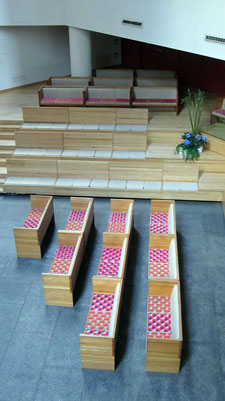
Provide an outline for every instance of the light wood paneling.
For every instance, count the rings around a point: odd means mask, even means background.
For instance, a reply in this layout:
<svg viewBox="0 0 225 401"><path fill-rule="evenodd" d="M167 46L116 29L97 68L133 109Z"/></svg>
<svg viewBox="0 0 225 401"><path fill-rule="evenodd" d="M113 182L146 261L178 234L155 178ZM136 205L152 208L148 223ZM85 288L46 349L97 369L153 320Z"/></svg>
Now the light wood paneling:
<svg viewBox="0 0 225 401"><path fill-rule="evenodd" d="M110 132L86 132L88 131L77 132L67 131L69 132L64 132L64 149L107 149L112 150L112 140L113 134Z"/></svg>
<svg viewBox="0 0 225 401"><path fill-rule="evenodd" d="M54 160L45 160L44 164L43 161L32 159L8 159L7 162L7 168L8 176L35 177L57 177L57 162Z"/></svg>
<svg viewBox="0 0 225 401"><path fill-rule="evenodd" d="M163 164L163 181L174 181L197 182L198 180L198 167L196 164L192 163L182 163L170 162L164 161Z"/></svg>
<svg viewBox="0 0 225 401"><path fill-rule="evenodd" d="M68 177L79 178L90 178L109 179L109 162L105 161L96 161L68 160L64 161L62 160L57 161L58 171L58 177L64 178Z"/></svg>
<svg viewBox="0 0 225 401"><path fill-rule="evenodd" d="M69 108L69 122L72 123L82 123L103 124L115 124L116 122L116 109L114 108L104 108L100 107L96 108L92 107L86 108L88 107L78 107L74 108Z"/></svg>
<svg viewBox="0 0 225 401"><path fill-rule="evenodd" d="M123 160L125 161L119 160L121 161L110 161L110 179L116 179L135 180L162 181L162 164L160 160L156 160L152 161L148 160L132 160L132 162L129 160Z"/></svg>
<svg viewBox="0 0 225 401"><path fill-rule="evenodd" d="M52 131L53 132L47 131L24 131L20 130L15 132L15 136L16 146L18 148L46 148L63 149L63 136L62 132Z"/></svg>
<svg viewBox="0 0 225 401"><path fill-rule="evenodd" d="M148 123L148 109L143 109L145 108L139 109L128 108L124 109L118 108L116 110L116 123L119 124L128 124L147 125Z"/></svg>
<svg viewBox="0 0 225 401"><path fill-rule="evenodd" d="M63 123L68 123L69 121L69 109L66 107L56 107L58 108L52 107L45 108L33 107L23 107L22 109L24 122L42 122Z"/></svg>
<svg viewBox="0 0 225 401"><path fill-rule="evenodd" d="M146 133L145 131L137 132L128 132L120 131L122 132L114 131L113 136L113 149L115 150L119 150L140 151L146 151L146 143L147 145Z"/></svg>

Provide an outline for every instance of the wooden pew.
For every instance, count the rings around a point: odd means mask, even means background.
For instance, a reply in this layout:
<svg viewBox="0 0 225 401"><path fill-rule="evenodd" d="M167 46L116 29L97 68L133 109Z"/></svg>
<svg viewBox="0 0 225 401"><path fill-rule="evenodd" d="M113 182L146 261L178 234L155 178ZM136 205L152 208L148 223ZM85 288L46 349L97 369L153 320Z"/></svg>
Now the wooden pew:
<svg viewBox="0 0 225 401"><path fill-rule="evenodd" d="M30 258L42 258L42 251L41 246L46 233L50 223L54 223L53 197L49 196L39 196L31 195L30 198L31 206L31 210L27 218L24 223L23 227L14 227L14 238L16 247L17 257Z"/></svg>
<svg viewBox="0 0 225 401"><path fill-rule="evenodd" d="M57 249L56 254L50 269L49 273L42 273L43 288L44 292L45 302L46 305L51 305L72 307L74 305L73 292L78 274L84 251L85 246L83 234L68 232L58 232L58 242L59 246Z"/></svg>
<svg viewBox="0 0 225 401"><path fill-rule="evenodd" d="M178 115L178 91L176 87L167 87L157 86L159 87L153 86L155 87L133 87L133 93L132 106L139 107L149 107L158 108L167 111L175 111Z"/></svg>
<svg viewBox="0 0 225 401"><path fill-rule="evenodd" d="M121 78L113 77L115 78L109 77L93 77L93 85L101 87L101 86L112 87L127 86L125 87L132 86L133 86L133 78Z"/></svg>
<svg viewBox="0 0 225 401"><path fill-rule="evenodd" d="M180 364L182 344L182 325L181 310L180 287L179 282L175 281L149 280L148 299L147 337L146 356L146 371L159 372L178 373L180 368Z"/></svg>
<svg viewBox="0 0 225 401"><path fill-rule="evenodd" d="M81 106L85 104L86 92L86 88L82 86L78 87L71 87L61 86L57 87L49 86L42 86L38 92L39 102L39 106L55 107L70 106L70 107Z"/></svg>
<svg viewBox="0 0 225 401"><path fill-rule="evenodd" d="M109 279L105 277L99 278L93 276L93 293L92 300L85 329L84 334L80 334L80 351L82 368L89 369L115 370L115 353L121 305L122 291L122 279L114 278ZM92 312L94 306L95 312L99 314L100 318L103 317L102 326L97 323L95 325L95 320ZM100 299L101 296L108 304L105 308L100 305L96 304L96 300ZM106 310L106 314L102 316L102 309Z"/></svg>
<svg viewBox="0 0 225 401"><path fill-rule="evenodd" d="M132 78L134 74L134 70L128 69L97 69L96 72L96 77L100 77L117 78Z"/></svg>
<svg viewBox="0 0 225 401"><path fill-rule="evenodd" d="M59 76L53 76L55 77L50 77L47 82L47 85L58 86L65 86L69 87L74 86L87 86L91 84L92 80L92 78L90 77L77 77Z"/></svg>
<svg viewBox="0 0 225 401"><path fill-rule="evenodd" d="M175 71L167 70L155 70L151 69L149 70L141 69L137 69L136 72L136 77L139 78L175 78L176 74L175 75Z"/></svg>
<svg viewBox="0 0 225 401"><path fill-rule="evenodd" d="M176 237L176 221L175 206L175 202L171 200L151 200L151 204L150 227L150 235L161 234L174 234Z"/></svg>
<svg viewBox="0 0 225 401"><path fill-rule="evenodd" d="M169 235L150 235L149 242L149 249L148 272L148 279L173 280L179 280L179 264L178 259L177 240L175 235L167 234Z"/></svg>
<svg viewBox="0 0 225 401"><path fill-rule="evenodd" d="M82 234L84 239L84 245L86 245L90 230L92 225L94 221L93 198L87 198L71 197L70 200L71 206L71 210L70 215L64 230L59 230L58 233L62 239L63 238L63 234L67 235L68 232L79 234Z"/></svg>
<svg viewBox="0 0 225 401"><path fill-rule="evenodd" d="M177 78L136 78L136 85L134 86L143 87L161 87L159 86L166 87L178 87L178 83Z"/></svg>
<svg viewBox="0 0 225 401"><path fill-rule="evenodd" d="M131 107L131 87L120 86L116 87L91 86L87 88L87 95L85 103L86 106L96 107L103 106L101 107L108 106Z"/></svg>

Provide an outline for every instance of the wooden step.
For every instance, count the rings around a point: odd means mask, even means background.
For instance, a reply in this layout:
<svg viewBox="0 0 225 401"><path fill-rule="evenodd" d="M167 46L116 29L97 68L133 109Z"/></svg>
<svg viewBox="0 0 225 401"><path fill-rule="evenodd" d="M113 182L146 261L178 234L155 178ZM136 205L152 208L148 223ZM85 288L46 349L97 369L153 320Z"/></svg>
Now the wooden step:
<svg viewBox="0 0 225 401"><path fill-rule="evenodd" d="M10 140L0 139L0 151L3 150L14 150L15 148L15 140Z"/></svg>
<svg viewBox="0 0 225 401"><path fill-rule="evenodd" d="M0 166L6 166L6 159L4 158L0 158Z"/></svg>
<svg viewBox="0 0 225 401"><path fill-rule="evenodd" d="M5 166L1 167L0 168L0 178L5 178L7 174L7 167L3 167Z"/></svg>
<svg viewBox="0 0 225 401"><path fill-rule="evenodd" d="M0 132L13 132L21 127L21 124L3 124L1 121L0 126Z"/></svg>
<svg viewBox="0 0 225 401"><path fill-rule="evenodd" d="M0 140L13 140L15 139L15 135L14 132L9 131L7 132L8 131L2 132L0 130Z"/></svg>
<svg viewBox="0 0 225 401"><path fill-rule="evenodd" d="M13 150L4 150L0 149L0 158L2 158L6 159L10 158L13 153Z"/></svg>
<svg viewBox="0 0 225 401"><path fill-rule="evenodd" d="M225 190L225 173L210 173L204 172L200 175L199 180L199 189L202 190L213 190L218 191L216 190L223 191Z"/></svg>

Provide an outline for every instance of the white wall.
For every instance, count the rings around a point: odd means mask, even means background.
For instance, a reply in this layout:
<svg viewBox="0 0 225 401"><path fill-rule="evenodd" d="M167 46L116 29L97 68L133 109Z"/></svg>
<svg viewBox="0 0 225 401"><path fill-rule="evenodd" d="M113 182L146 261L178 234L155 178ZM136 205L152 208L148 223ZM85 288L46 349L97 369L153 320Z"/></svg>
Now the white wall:
<svg viewBox="0 0 225 401"><path fill-rule="evenodd" d="M100 0L21 0L0 0L0 25L66 25L88 30L164 46L225 60L225 45L209 43L204 40L205 34L214 36L225 37L224 21L225 9L225 4L224 0L207 1L203 0L190 0L185 2L178 0L116 0L110 1ZM124 26L121 22L123 18L143 22L143 28Z"/></svg>
<svg viewBox="0 0 225 401"><path fill-rule="evenodd" d="M109 66L120 65L122 61L121 52L121 39L113 36L92 32L91 36L92 50L92 69L100 68Z"/></svg>
<svg viewBox="0 0 225 401"><path fill-rule="evenodd" d="M0 90L27 84L44 80L53 75L65 75L70 74L69 43L68 32L68 27L0 27Z"/></svg>

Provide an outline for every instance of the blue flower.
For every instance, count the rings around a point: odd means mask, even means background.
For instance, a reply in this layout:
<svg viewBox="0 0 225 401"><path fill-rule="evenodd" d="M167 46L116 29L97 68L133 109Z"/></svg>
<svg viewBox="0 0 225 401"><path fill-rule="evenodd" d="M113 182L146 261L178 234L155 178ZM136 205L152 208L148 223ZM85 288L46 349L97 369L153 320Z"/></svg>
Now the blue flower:
<svg viewBox="0 0 225 401"><path fill-rule="evenodd" d="M186 138L191 138L191 133L187 132L186 134Z"/></svg>
<svg viewBox="0 0 225 401"><path fill-rule="evenodd" d="M187 138L184 142L185 145L190 145L191 141L188 139Z"/></svg>
<svg viewBox="0 0 225 401"><path fill-rule="evenodd" d="M208 138L205 136L204 135L202 139L206 142L208 142Z"/></svg>
<svg viewBox="0 0 225 401"><path fill-rule="evenodd" d="M197 134L195 137L196 140L200 141L202 138L200 134Z"/></svg>

